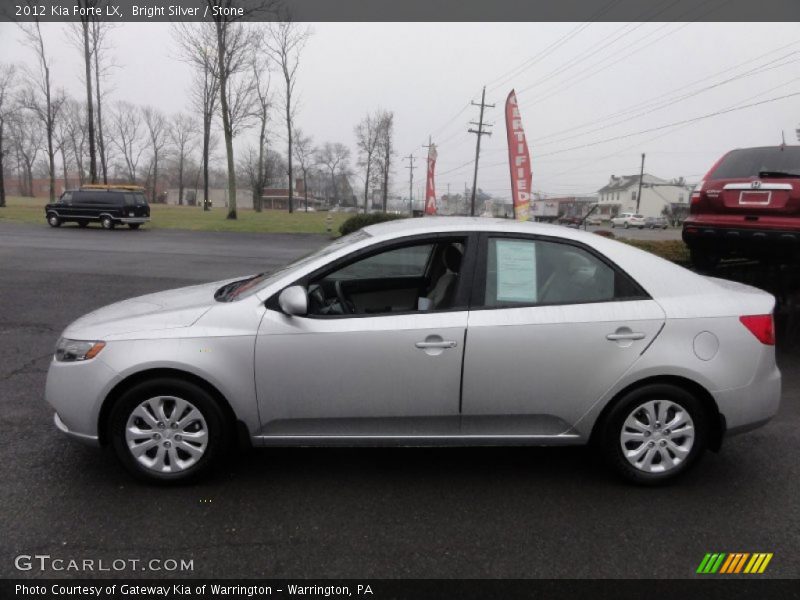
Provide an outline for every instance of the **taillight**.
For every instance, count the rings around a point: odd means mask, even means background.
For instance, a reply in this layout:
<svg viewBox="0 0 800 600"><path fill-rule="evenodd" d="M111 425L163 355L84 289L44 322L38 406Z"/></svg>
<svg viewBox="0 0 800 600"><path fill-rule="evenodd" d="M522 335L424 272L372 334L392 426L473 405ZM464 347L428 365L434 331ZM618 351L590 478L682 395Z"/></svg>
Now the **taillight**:
<svg viewBox="0 0 800 600"><path fill-rule="evenodd" d="M770 313L766 315L758 315L740 316L740 320L745 327L763 344L768 345L775 345L775 334L773 317Z"/></svg>
<svg viewBox="0 0 800 600"><path fill-rule="evenodd" d="M703 189L704 183L705 185L705 180L701 180L693 190L691 196L691 204L696 204L700 201L701 197L701 193Z"/></svg>

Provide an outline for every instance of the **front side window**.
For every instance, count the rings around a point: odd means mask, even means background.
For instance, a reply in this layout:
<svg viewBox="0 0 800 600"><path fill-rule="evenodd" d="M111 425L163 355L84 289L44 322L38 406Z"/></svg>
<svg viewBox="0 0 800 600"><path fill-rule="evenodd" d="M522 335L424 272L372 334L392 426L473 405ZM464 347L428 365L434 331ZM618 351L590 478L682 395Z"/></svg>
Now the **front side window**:
<svg viewBox="0 0 800 600"><path fill-rule="evenodd" d="M559 304L577 304L610 301L643 296L643 292L625 276L586 250L570 244L529 239L491 238L488 243L484 305L488 307L505 307Z"/></svg>
<svg viewBox="0 0 800 600"><path fill-rule="evenodd" d="M308 283L309 314L313 316L374 315L453 309L456 305L465 245L465 239L427 241L395 247L373 254L317 276Z"/></svg>

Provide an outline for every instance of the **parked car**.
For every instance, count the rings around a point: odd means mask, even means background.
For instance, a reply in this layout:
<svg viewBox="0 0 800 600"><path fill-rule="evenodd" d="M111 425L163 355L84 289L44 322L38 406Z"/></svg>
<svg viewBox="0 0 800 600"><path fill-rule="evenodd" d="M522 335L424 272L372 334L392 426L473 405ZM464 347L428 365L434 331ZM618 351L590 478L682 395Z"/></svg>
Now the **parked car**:
<svg viewBox="0 0 800 600"><path fill-rule="evenodd" d="M638 227L639 229L643 229L645 225L645 219L642 215L628 212L624 212L611 219L611 227L613 228L619 226L623 227L627 229L631 227Z"/></svg>
<svg viewBox="0 0 800 600"><path fill-rule="evenodd" d="M87 443L112 447L124 466L141 479L170 483L207 473L237 433L256 446L333 445L537 445L594 444L614 469L632 481L654 485L685 472L708 448L718 450L724 437L763 425L778 411L781 377L775 362L772 295L748 286L702 276L639 249L590 233L547 224L452 217L396 220L363 228L277 272L146 295L95 310L65 328L48 371L45 395L59 429Z"/></svg>
<svg viewBox="0 0 800 600"><path fill-rule="evenodd" d="M645 227L651 229L667 229L669 225L668 220L664 217L645 217Z"/></svg>
<svg viewBox="0 0 800 600"><path fill-rule="evenodd" d="M77 190L65 191L57 202L46 204L45 211L47 223L52 227L59 227L64 223L73 222L84 228L91 222L99 222L104 229L112 229L119 224L126 224L132 229L136 229L150 220L150 208L145 197L144 188L137 186L111 185L86 185Z"/></svg>
<svg viewBox="0 0 800 600"><path fill-rule="evenodd" d="M735 149L721 158L696 187L692 194L689 215L683 224L682 236L690 250L693 263L700 268L713 267L719 260L730 257L767 258L779 257L783 260L797 261L800 244L800 146L782 146Z"/></svg>

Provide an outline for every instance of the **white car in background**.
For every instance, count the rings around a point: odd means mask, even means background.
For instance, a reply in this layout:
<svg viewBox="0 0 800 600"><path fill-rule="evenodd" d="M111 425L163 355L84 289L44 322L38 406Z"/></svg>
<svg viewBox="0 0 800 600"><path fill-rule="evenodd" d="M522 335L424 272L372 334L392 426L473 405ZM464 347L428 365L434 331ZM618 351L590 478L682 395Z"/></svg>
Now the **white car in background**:
<svg viewBox="0 0 800 600"><path fill-rule="evenodd" d="M619 226L626 228L637 227L640 229L644 229L645 225L645 217L639 214L628 212L624 212L611 219L611 227L613 228Z"/></svg>

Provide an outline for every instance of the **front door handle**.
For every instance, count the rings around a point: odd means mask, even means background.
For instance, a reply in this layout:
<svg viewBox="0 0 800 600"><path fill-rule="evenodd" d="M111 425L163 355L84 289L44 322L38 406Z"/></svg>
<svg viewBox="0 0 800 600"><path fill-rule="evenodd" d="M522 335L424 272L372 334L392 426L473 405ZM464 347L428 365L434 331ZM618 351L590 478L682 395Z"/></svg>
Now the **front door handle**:
<svg viewBox="0 0 800 600"><path fill-rule="evenodd" d="M442 341L430 341L416 342L414 347L421 349L451 348L457 347L457 341L450 341L444 340Z"/></svg>
<svg viewBox="0 0 800 600"><path fill-rule="evenodd" d="M606 335L606 339L611 341L630 340L640 340L645 338L647 334L640 332L622 332L618 333L613 333Z"/></svg>

